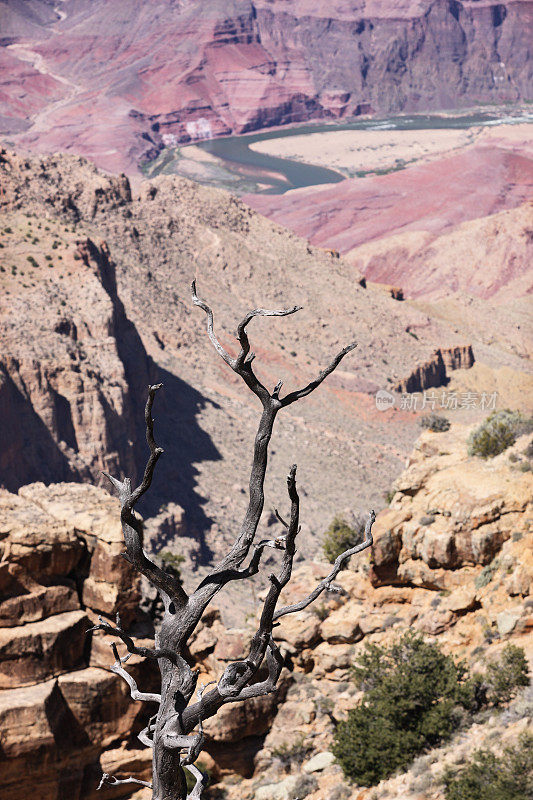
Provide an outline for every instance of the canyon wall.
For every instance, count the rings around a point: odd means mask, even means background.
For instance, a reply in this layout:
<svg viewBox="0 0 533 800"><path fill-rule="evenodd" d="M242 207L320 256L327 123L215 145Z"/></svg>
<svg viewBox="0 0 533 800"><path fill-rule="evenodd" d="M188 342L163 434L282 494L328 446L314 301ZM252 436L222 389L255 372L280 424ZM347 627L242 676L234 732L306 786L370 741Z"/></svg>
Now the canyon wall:
<svg viewBox="0 0 533 800"><path fill-rule="evenodd" d="M531 0L510 0L498 3L473 0L408 0L392 5L376 0L344 0L333 5L316 0L232 0L223 4L196 0L177 4L165 0L144 4L97 0L89 4L68 0L55 7L50 3L24 3L5 6L1 57L5 73L0 92L0 117L3 132L16 142L44 151L67 150L88 155L104 168L135 170L137 164L156 155L164 146L316 119L341 119L368 112L386 113L497 104L531 99L531 70L528 33L533 17ZM16 86L23 86L27 100L22 104Z"/></svg>
<svg viewBox="0 0 533 800"><path fill-rule="evenodd" d="M305 308L292 319L256 323L252 331L260 378L270 387L281 379L288 388L307 384L347 342L357 339L357 350L295 414L282 419L266 490L279 497L278 478L296 458L307 466L308 520L306 547L316 549L316 533L325 529L349 491L364 507L378 500L401 466L416 434L416 418L401 411L383 415L375 409L375 391L395 385L438 350L459 346L472 340L381 292L365 289L347 261L313 246L256 213L236 198L175 176L161 176L132 191L127 178L105 175L78 156L21 157L7 151L0 154L0 206L4 220L0 236L0 331L2 380L0 392L6 439L0 462L0 483L13 492L28 482L103 481L101 470L134 478L144 470L146 450L142 416L148 382L165 384L157 399L156 430L166 453L141 513L159 520L151 535L159 548L173 538L176 527L186 528L192 564L206 561L229 545L246 505L247 461L258 420L254 399L212 351L201 312L190 301L190 281L196 276L199 290L214 307L218 336L233 353L235 326L249 308L298 304ZM333 477L345 470L346 458L354 465L344 487ZM184 519L173 513L174 503L186 512Z"/></svg>
<svg viewBox="0 0 533 800"><path fill-rule="evenodd" d="M205 720L206 747L200 759L228 800L253 800L286 797L292 783L312 775L300 795L316 800L333 797L371 800L373 790L347 786L331 755L333 732L331 713L339 720L361 697L351 679L351 667L367 642L386 645L408 629L436 639L442 649L481 668L509 642L522 646L531 662L533 557L531 548L532 478L530 467L531 435L522 436L507 451L488 461L467 456L468 426L454 425L446 433L423 432L404 471L395 482L391 504L376 516L373 551L354 557L337 578L346 593L323 595L321 603L285 618L273 631L285 661L279 689L274 695L224 707L216 717ZM139 646L154 646L149 617L138 610L139 582L121 555L123 548L118 502L101 489L84 485L34 483L12 493L0 489L0 792L5 800L25 800L38 787L41 800L64 797L88 800L128 797L139 787L107 786L95 794L102 771L121 777L149 778L151 753L136 738L155 708L131 700L126 682L108 670L113 660L109 635L87 632L100 614L112 621L117 611ZM209 609L189 643L190 663L198 667L200 685L219 677L228 662L246 657L261 605L259 601L241 628L226 629L216 608ZM527 723L529 705L525 694L499 718L494 713L475 722L467 753L484 743L493 746L495 729L514 740ZM280 600L282 605L299 601L332 567L318 561L298 565ZM465 728L445 751L432 751L432 798L443 799L440 773L446 763L462 763ZM381 797L413 799L420 797L413 772L391 778L380 787ZM141 690L157 692L159 676L153 663L131 656L126 665ZM297 760L304 739L304 766ZM147 800L151 794L140 792L135 799ZM283 753L295 753L284 763Z"/></svg>

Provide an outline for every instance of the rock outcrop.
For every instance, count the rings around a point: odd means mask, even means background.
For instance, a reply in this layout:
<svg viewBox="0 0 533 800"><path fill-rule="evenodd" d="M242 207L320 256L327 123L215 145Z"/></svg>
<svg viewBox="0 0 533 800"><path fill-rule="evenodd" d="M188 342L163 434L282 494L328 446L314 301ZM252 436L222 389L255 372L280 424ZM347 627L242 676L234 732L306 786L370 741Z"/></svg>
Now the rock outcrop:
<svg viewBox="0 0 533 800"><path fill-rule="evenodd" d="M512 448L488 462L466 456L467 427L454 426L446 433L424 432L404 473L397 480L392 505L377 515L372 554L356 560L338 577L347 594L326 596L320 606L284 618L274 632L287 666L276 694L252 702L226 706L218 716L205 721L207 741L201 760L230 798L284 797L298 791L313 800L346 795L339 769L331 759L331 711L338 718L359 699L350 681L350 667L364 642L384 643L408 628L436 638L445 650L476 661L500 652L502 643L513 641L531 653L533 563L531 543L532 476L519 466L527 463L528 436L520 438ZM132 702L125 682L108 671L112 658L107 635L85 635L98 613L112 619L118 610L134 636L148 634L142 615L136 617L140 583L120 554L123 548L117 501L98 488L74 484L31 484L15 494L0 491L0 792L9 800L24 800L38 783L43 800L64 796L93 800L102 771L145 779L149 775L151 750L141 748L136 737L154 709ZM217 678L228 662L245 657L255 625L251 620L239 629L227 629L216 608L209 609L190 643L190 659L200 669L200 684ZM298 569L281 602L295 602L329 572L330 564L310 563ZM151 663L132 657L127 666L144 691L157 691L158 674ZM283 753L294 751L292 775L283 776ZM118 792L104 787L103 799L130 796L134 788ZM398 790L395 778L381 787L389 798ZM353 799L370 800L370 791L356 789ZM404 776L401 796L412 798ZM294 758L304 757L303 768L295 767ZM442 759L455 758L452 746Z"/></svg>
<svg viewBox="0 0 533 800"><path fill-rule="evenodd" d="M6 7L3 17L2 59L6 75L16 76L2 82L2 120L4 132L25 145L50 152L67 149L90 156L103 168L135 170L139 162L156 154L164 146L314 119L339 119L373 111L381 113L445 108L531 99L527 31L531 16L531 2L451 2L423 0L395 4L394 9L380 2L341 2L333 6L320 0L284 2L265 0L233 0L218 7L196 0L182 4L163 0L146 7L108 0L96 0L87 8L68 3L54 10L51 5ZM25 102L20 101L19 85L23 85Z"/></svg>
<svg viewBox="0 0 533 800"><path fill-rule="evenodd" d="M489 460L470 458L466 455L465 432L452 425L450 432L435 434L425 433L421 437L405 471L392 486L395 494L389 508L377 518L371 577L375 584L402 584L450 591L463 581L462 569L471 570L490 564L505 542L513 537L520 539L527 531L531 516L531 472L519 472L520 454L525 448L527 437L522 437L511 450Z"/></svg>
<svg viewBox="0 0 533 800"><path fill-rule="evenodd" d="M60 797L92 797L104 765L119 760L139 776L149 775L150 763L135 737L147 715L141 705L130 700L128 687L107 669L112 660L110 648L86 634L99 613L112 620L118 612L127 626L136 615L140 597L139 580L121 554L123 550L119 503L101 489L87 485L58 484L47 487L40 483L25 486L18 495L0 489L0 667L0 794L8 800L22 800L37 791L44 800ZM143 685L154 683L153 669L134 657L130 661L132 673Z"/></svg>
<svg viewBox="0 0 533 800"><path fill-rule="evenodd" d="M18 495L0 489L0 795L7 800L26 800L39 785L39 797L46 800L64 797L92 800L103 771L124 773L144 780L151 775L151 749L143 749L136 736L154 711L155 706L132 701L125 681L108 670L113 660L109 637L87 633L100 615L113 622L118 613L125 630L135 621L138 631L150 631L150 625L139 612L140 578L122 556L124 548L118 501L99 488L87 485L34 483L20 489ZM288 685L287 675L275 694L235 708L230 706L205 725L208 746L219 775L228 772L251 775L259 738L265 734ZM216 608L209 611L191 646L191 657L199 666L203 683L217 677L227 661L244 656L250 639L249 631L227 631ZM155 662L132 656L128 661L128 670L144 691L157 691L160 678ZM103 798L128 797L132 791L103 787Z"/></svg>
<svg viewBox="0 0 533 800"><path fill-rule="evenodd" d="M376 791L387 800L430 798L444 800L442 775L446 764L461 763L482 745L494 750L496 734L511 744L530 723L530 688L499 718L495 714L459 731L453 740L428 754L423 771L420 764L370 789L347 785L331 756L333 733L331 714L338 720L359 702L361 694L351 680L350 669L366 641L386 645L408 629L436 639L442 650L469 661L475 671L483 671L488 660L498 656L509 641L524 648L531 665L533 658L531 635L533 624L531 592L533 588L532 519L533 476L519 465L528 465L530 436L520 438L512 448L488 462L466 456L468 427L454 426L446 433L425 432L418 441L409 465L398 479L391 506L377 514L372 552L368 559L355 558L337 580L346 589L346 595L327 598L317 610L311 607L284 620L274 632L292 669L289 690L256 757L254 777L233 787L230 781L221 783L230 799L250 800L254 798L306 796L309 800L332 798L371 800ZM283 601L295 602L328 572L328 564L302 566L284 593ZM314 776L315 782L299 783L308 773Z"/></svg>
<svg viewBox="0 0 533 800"><path fill-rule="evenodd" d="M458 369L468 369L472 367L475 361L471 345L465 345L448 348L439 348L432 355L430 359L414 369L407 378L403 379L393 386L394 391L405 393L414 393L421 392L427 389L445 386L449 380L449 372Z"/></svg>
<svg viewBox="0 0 533 800"><path fill-rule="evenodd" d="M101 469L137 477L140 461L139 444L142 440L143 396L150 379L150 365L145 349L118 296L112 260L105 242L97 244L89 238L77 240L71 235L61 248L55 247L66 230L55 224L47 237L49 253L41 268L58 272L53 279L41 274L38 282L24 285L24 297L13 297L1 309L0 408L6 424L4 444L0 458L0 484L12 490L33 480L101 480ZM26 260L39 267L32 255Z"/></svg>

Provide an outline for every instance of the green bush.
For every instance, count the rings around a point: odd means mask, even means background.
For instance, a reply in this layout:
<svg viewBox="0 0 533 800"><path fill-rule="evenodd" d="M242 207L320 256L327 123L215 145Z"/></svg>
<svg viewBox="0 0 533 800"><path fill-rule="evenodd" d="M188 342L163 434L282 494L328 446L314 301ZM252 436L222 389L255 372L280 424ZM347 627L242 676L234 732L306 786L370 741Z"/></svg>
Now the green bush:
<svg viewBox="0 0 533 800"><path fill-rule="evenodd" d="M506 409L492 414L475 430L471 433L468 442L468 454L472 456L479 456L483 458L494 457L513 445L517 437L531 430L532 420L525 417L519 412Z"/></svg>
<svg viewBox="0 0 533 800"><path fill-rule="evenodd" d="M342 553L363 541L364 534L365 522L360 520L356 522L356 527L351 527L341 516L335 516L324 536L323 545L322 545L324 554L327 560L331 563Z"/></svg>
<svg viewBox="0 0 533 800"><path fill-rule="evenodd" d="M444 776L446 800L527 800L533 798L533 733L523 733L515 747L506 748L502 756L498 757L488 750L480 750L475 752L471 761L454 774L453 770L447 770Z"/></svg>
<svg viewBox="0 0 533 800"><path fill-rule="evenodd" d="M485 680L488 687L487 694L487 700L495 706L508 702L515 696L520 688L529 685L529 674L528 663L523 649L515 645L508 644L503 650L499 658L488 662Z"/></svg>
<svg viewBox="0 0 533 800"><path fill-rule="evenodd" d="M446 417L433 413L423 416L420 420L421 427L428 429L434 432L444 432L450 429L450 422Z"/></svg>
<svg viewBox="0 0 533 800"><path fill-rule="evenodd" d="M182 582L180 566L186 559L183 555L174 553L169 550L165 550L160 552L159 556L161 560L162 568L166 573L171 575L181 583Z"/></svg>
<svg viewBox="0 0 533 800"><path fill-rule="evenodd" d="M333 751L344 772L345 776L361 785L374 785L400 768L404 768L427 747L434 746L451 735L457 725L463 709L473 707L474 702L472 682L467 680L465 667L440 651L436 644L426 643L421 637L408 632L388 648L371 644L366 646L353 669L354 680L365 693L361 704L348 712L348 718L337 725Z"/></svg>
<svg viewBox="0 0 533 800"><path fill-rule="evenodd" d="M296 740L290 743L285 741L272 750L272 756L279 761L284 769L289 769L292 765L301 764L312 750L312 742L301 734Z"/></svg>
<svg viewBox="0 0 533 800"><path fill-rule="evenodd" d="M500 565L500 562L498 558L494 558L493 561L483 567L479 575L475 579L475 588L479 589L483 588L491 582Z"/></svg>

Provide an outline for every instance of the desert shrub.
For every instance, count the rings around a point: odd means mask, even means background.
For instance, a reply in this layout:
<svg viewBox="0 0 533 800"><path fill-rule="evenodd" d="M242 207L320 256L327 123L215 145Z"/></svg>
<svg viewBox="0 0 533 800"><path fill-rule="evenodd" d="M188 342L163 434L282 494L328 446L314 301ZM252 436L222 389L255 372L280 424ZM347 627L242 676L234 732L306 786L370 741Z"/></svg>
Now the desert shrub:
<svg viewBox="0 0 533 800"><path fill-rule="evenodd" d="M323 603L315 605L312 610L315 615L317 616L320 621L324 621L329 615L329 610L327 606Z"/></svg>
<svg viewBox="0 0 533 800"><path fill-rule="evenodd" d="M500 757L487 750L479 750L474 753L471 761L457 772L448 769L444 776L446 800L526 800L533 797L533 733L523 733L515 747L508 747Z"/></svg>
<svg viewBox="0 0 533 800"><path fill-rule="evenodd" d="M479 575L475 579L475 588L480 589L484 587L490 583L494 576L500 565L500 562L498 558L496 558L489 564L484 566L481 571Z"/></svg>
<svg viewBox="0 0 533 800"><path fill-rule="evenodd" d="M387 505L390 505L396 493L393 489L387 491L384 495L384 499L385 499Z"/></svg>
<svg viewBox="0 0 533 800"><path fill-rule="evenodd" d="M531 429L532 420L527 418L519 412L506 409L492 414L476 429L470 435L468 442L468 454L472 456L479 456L483 458L494 457L513 445L517 437Z"/></svg>
<svg viewBox="0 0 533 800"><path fill-rule="evenodd" d="M185 557L183 555L174 553L169 550L165 550L160 552L159 556L161 561L162 567L165 572L170 574L181 583L181 574L180 565L185 561Z"/></svg>
<svg viewBox="0 0 533 800"><path fill-rule="evenodd" d="M449 430L450 426L449 420L445 417L434 413L429 413L431 414L423 416L420 420L421 427L428 429L434 432L443 432Z"/></svg>
<svg viewBox="0 0 533 800"><path fill-rule="evenodd" d="M355 527L351 527L341 516L335 516L324 536L323 545L322 545L324 554L327 560L331 563L343 552L355 546L363 541L365 522L364 520L357 520Z"/></svg>
<svg viewBox="0 0 533 800"><path fill-rule="evenodd" d="M345 776L361 785L374 785L400 768L404 768L422 751L449 737L456 728L462 709L473 707L473 687L467 679L465 667L440 651L437 645L425 642L422 637L408 632L389 647L369 644L359 656L353 674L356 683L365 693L361 704L348 712L348 718L337 725L333 751L344 772Z"/></svg>
<svg viewBox="0 0 533 800"><path fill-rule="evenodd" d="M529 673L528 664L523 648L508 643L503 650L499 658L488 662L485 679L487 686L487 700L495 706L508 702L516 695L520 688L529 685Z"/></svg>
<svg viewBox="0 0 533 800"><path fill-rule="evenodd" d="M289 769L293 765L297 765L301 764L312 750L312 744L301 734L294 742L283 742L277 747L273 748L271 755L279 761L284 769Z"/></svg>

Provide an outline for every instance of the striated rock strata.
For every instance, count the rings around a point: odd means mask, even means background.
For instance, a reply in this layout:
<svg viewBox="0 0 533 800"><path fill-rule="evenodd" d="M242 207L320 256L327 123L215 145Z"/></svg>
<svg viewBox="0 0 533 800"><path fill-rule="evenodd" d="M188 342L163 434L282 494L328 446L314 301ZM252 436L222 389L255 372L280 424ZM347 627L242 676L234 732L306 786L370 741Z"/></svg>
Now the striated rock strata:
<svg viewBox="0 0 533 800"><path fill-rule="evenodd" d="M41 800L130 797L131 788L105 787L95 795L102 771L123 773L147 780L151 773L151 749L142 747L136 737L154 711L153 705L132 702L126 682L108 670L113 659L109 637L86 633L100 614L114 622L117 612L126 630L135 620L141 634L151 629L137 609L140 597L139 578L124 558L119 502L99 488L87 485L34 483L20 489L18 495L0 489L0 795L7 800L25 800L38 789ZM252 774L254 753L288 687L287 675L275 694L226 711L206 723L207 745L220 770ZM243 657L250 638L247 631L226 631L216 610L209 611L191 646L191 659L197 663L205 682L219 675L225 661ZM132 656L128 661L128 670L144 691L158 691L160 677L155 663Z"/></svg>
<svg viewBox="0 0 533 800"><path fill-rule="evenodd" d="M435 388L445 386L449 379L449 371L457 369L467 369L472 367L474 363L474 357L471 345L466 345L435 350L430 359L412 371L408 377L400 381L393 387L396 392L411 393L421 392L429 388Z"/></svg>
<svg viewBox="0 0 533 800"><path fill-rule="evenodd" d="M533 13L530 0L498 2L445 2L441 0L411 0L393 4L344 0L333 5L317 0L231 0L223 4L161 0L146 6L108 0L95 0L88 6L75 2L7 5L3 11L2 63L6 77L2 83L1 123L3 131L23 145L49 152L67 149L89 156L105 169L134 171L139 162L156 154L164 146L314 119L338 119L372 111L381 113L445 108L531 99L527 30Z"/></svg>

